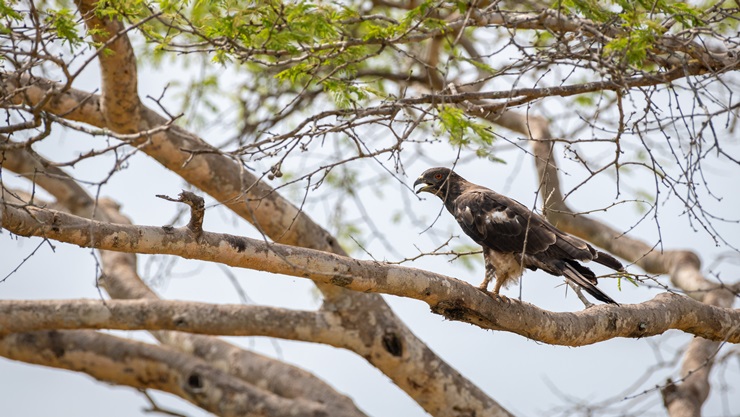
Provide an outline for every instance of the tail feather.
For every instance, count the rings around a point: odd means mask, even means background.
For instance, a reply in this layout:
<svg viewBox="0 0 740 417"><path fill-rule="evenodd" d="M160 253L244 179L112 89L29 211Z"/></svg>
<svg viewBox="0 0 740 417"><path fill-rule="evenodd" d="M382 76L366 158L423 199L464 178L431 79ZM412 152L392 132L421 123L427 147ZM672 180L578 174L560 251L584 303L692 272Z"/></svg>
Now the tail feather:
<svg viewBox="0 0 740 417"><path fill-rule="evenodd" d="M622 271L624 270L623 266L620 261L613 257L613 256L601 251L596 251L596 255L593 259L593 261L610 268L616 271Z"/></svg>
<svg viewBox="0 0 740 417"><path fill-rule="evenodd" d="M594 285L598 284L596 276L593 271L589 268L581 264L577 261L573 260L564 260L565 263L572 267L575 271Z"/></svg>
<svg viewBox="0 0 740 417"><path fill-rule="evenodd" d="M563 273L566 277L579 286L599 301L612 304L619 304L599 289L587 278L569 263L565 263L563 270Z"/></svg>

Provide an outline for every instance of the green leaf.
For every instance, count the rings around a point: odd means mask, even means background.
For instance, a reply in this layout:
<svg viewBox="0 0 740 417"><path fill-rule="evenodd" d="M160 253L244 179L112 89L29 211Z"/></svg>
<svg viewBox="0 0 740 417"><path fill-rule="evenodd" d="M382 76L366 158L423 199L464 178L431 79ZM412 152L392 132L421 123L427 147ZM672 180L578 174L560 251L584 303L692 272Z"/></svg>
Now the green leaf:
<svg viewBox="0 0 740 417"><path fill-rule="evenodd" d="M651 27L646 26L645 28L639 29L632 28L625 36L617 38L606 44L605 49L605 53L613 53L623 57L624 61L630 65L641 66L647 55L647 51L652 48L658 35Z"/></svg>
<svg viewBox="0 0 740 417"><path fill-rule="evenodd" d="M334 101L337 107L345 109L351 107L351 105L367 98L367 95L364 89L348 83L334 80L327 80L322 83L324 90L330 94Z"/></svg>
<svg viewBox="0 0 740 417"><path fill-rule="evenodd" d="M450 143L455 146L467 145L469 142L465 135L468 125L466 117L462 109L450 106L442 106L438 112L439 121L442 129L448 133L450 137Z"/></svg>
<svg viewBox="0 0 740 417"><path fill-rule="evenodd" d="M5 19L9 19L15 21L20 21L24 18L19 12L15 10L13 6L17 5L19 1L9 0L0 0L0 18Z"/></svg>
<svg viewBox="0 0 740 417"><path fill-rule="evenodd" d="M572 11L580 13L586 18L600 22L605 22L611 20L615 13L607 9L607 3L594 0L566 0L562 2L564 6Z"/></svg>
<svg viewBox="0 0 740 417"><path fill-rule="evenodd" d="M77 46L82 43L82 39L77 30L74 13L71 10L64 8L54 11L50 11L46 19L54 29L57 35L62 41L63 44L67 43L72 51L76 45Z"/></svg>
<svg viewBox="0 0 740 417"><path fill-rule="evenodd" d="M451 106L441 106L438 111L438 115L440 126L449 136L450 143L454 146L468 146L472 143L483 145L492 145L494 137L489 127L475 121L464 113L463 109Z"/></svg>
<svg viewBox="0 0 740 417"><path fill-rule="evenodd" d="M637 281L631 274L624 272L620 272L618 273L617 284L618 290L621 291L622 289L621 282L622 284L622 279L623 279L634 285L635 287L639 287L639 285Z"/></svg>
<svg viewBox="0 0 740 417"><path fill-rule="evenodd" d="M14 22L19 22L23 20L23 16L12 7L19 2L11 0L0 0L0 33L5 34L10 33L10 29L4 25L2 21L7 20Z"/></svg>

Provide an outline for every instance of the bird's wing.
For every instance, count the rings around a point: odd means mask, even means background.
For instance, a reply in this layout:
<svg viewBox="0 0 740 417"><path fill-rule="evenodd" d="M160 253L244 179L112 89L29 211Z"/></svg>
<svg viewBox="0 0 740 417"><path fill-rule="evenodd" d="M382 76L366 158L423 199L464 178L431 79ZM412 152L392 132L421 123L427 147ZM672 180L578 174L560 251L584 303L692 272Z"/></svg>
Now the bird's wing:
<svg viewBox="0 0 740 417"><path fill-rule="evenodd" d="M465 191L456 199L454 216L465 232L477 242L500 252L520 253L557 260L568 260L589 261L596 257L597 251L587 243L575 237L561 231L519 202L483 187L477 187Z"/></svg>
<svg viewBox="0 0 740 417"><path fill-rule="evenodd" d="M609 303L616 302L596 287L596 275L588 268L576 262L595 260L608 266L621 268L621 264L615 259L597 251L587 243L558 229L520 203L486 188L477 186L464 191L457 197L451 207L454 216L464 231L479 244L494 251L509 253L523 253L524 266L531 269L540 268L554 275L564 275L599 300Z"/></svg>
<svg viewBox="0 0 740 417"><path fill-rule="evenodd" d="M592 261L596 262L617 271L623 270L622 263L609 254L597 250L586 242L574 236L568 234L558 229L548 222L543 220L543 226L555 233L557 237L555 244L548 248L547 254L553 256L563 259L568 259L587 262Z"/></svg>
<svg viewBox="0 0 740 417"><path fill-rule="evenodd" d="M558 241L557 229L546 227L546 222L542 218L514 200L482 187L478 187L462 193L455 201L453 215L466 233L478 243L496 251L511 253L523 252L529 255L539 254L545 251Z"/></svg>
<svg viewBox="0 0 740 417"><path fill-rule="evenodd" d="M582 261L590 261L596 256L597 252L591 245L580 239L561 231L549 223L543 220L543 226L551 231L557 236L555 244L548 248L551 255L560 258L577 260Z"/></svg>

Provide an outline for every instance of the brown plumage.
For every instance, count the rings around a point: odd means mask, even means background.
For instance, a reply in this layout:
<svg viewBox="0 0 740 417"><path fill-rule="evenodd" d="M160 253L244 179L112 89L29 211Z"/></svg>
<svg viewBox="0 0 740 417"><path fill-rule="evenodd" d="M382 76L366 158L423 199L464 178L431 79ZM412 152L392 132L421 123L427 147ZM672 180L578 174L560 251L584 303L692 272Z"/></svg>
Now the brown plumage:
<svg viewBox="0 0 740 417"><path fill-rule="evenodd" d="M465 233L483 247L486 270L485 279L479 288L486 291L491 280L495 278L493 294L498 295L500 288L518 280L525 268L533 270L541 269L553 275L564 276L600 301L617 304L614 300L596 287L597 281L595 274L579 262L593 261L618 271L623 270L622 264L610 255L595 249L587 243L558 229L520 203L486 188L469 182L448 168L431 168L423 173L414 183L414 187L424 184L416 193L429 192L441 198L449 212L453 215Z"/></svg>

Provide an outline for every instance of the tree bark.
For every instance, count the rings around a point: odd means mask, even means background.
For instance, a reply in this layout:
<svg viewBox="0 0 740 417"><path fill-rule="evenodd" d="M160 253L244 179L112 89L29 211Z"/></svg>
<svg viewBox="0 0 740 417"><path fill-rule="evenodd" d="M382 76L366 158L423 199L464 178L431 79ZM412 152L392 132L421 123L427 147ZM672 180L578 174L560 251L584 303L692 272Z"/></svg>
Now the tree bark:
<svg viewBox="0 0 740 417"><path fill-rule="evenodd" d="M90 331L52 331L10 334L0 338L0 355L16 360L86 373L101 381L143 389L156 389L174 394L206 410L223 417L262 416L312 416L321 417L336 415L324 405L300 399L286 399L257 388L190 356L164 347L147 344Z"/></svg>
<svg viewBox="0 0 740 417"><path fill-rule="evenodd" d="M575 313L553 313L524 302L495 300L465 282L421 270L371 261L362 261L310 249L299 248L230 235L205 232L196 237L186 228L175 229L146 226L133 226L98 222L51 210L31 207L20 209L6 204L3 208L3 227L20 236L39 236L87 247L124 252L168 254L304 278L361 292L379 292L418 299L427 302L433 310L451 319L465 321L488 329L512 331L541 342L574 346L589 344L615 337L644 337L661 333L673 327L711 339L740 343L740 311L701 304L686 297L668 293L659 295L649 302L636 305L603 305ZM361 344L349 347L359 354L367 348ZM384 342L381 348L392 354L398 354Z"/></svg>

